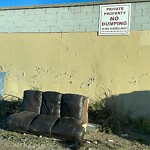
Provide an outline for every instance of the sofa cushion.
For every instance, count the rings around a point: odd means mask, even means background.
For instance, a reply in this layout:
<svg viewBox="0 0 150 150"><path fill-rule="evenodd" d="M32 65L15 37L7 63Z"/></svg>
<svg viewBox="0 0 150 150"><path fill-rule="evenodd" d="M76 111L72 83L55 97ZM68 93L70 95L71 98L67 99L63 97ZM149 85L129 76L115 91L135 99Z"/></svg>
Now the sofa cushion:
<svg viewBox="0 0 150 150"><path fill-rule="evenodd" d="M81 141L83 138L84 134L84 130L79 121L73 118L63 117L64 118L59 118L54 125L51 131L51 133L52 135L57 137L66 139L76 141Z"/></svg>
<svg viewBox="0 0 150 150"><path fill-rule="evenodd" d="M34 134L39 135L50 136L51 134L51 129L55 123L58 118L54 116L50 115L40 114L39 115L35 117L32 121L29 126L29 131Z"/></svg>
<svg viewBox="0 0 150 150"><path fill-rule="evenodd" d="M11 116L7 117L6 122L7 127L10 131L11 130L22 132L28 132L29 126L32 121L38 114L33 112L25 111L22 112L10 115Z"/></svg>
<svg viewBox="0 0 150 150"><path fill-rule="evenodd" d="M51 115L53 116L60 117L60 106L62 94L57 92L47 91L48 92L43 92L42 95L42 103L41 110L41 114Z"/></svg>
<svg viewBox="0 0 150 150"><path fill-rule="evenodd" d="M42 93L41 91L31 90L26 90L25 92L24 90L23 105L23 111L27 111L34 112L40 114L42 99Z"/></svg>
<svg viewBox="0 0 150 150"><path fill-rule="evenodd" d="M61 114L60 112L61 116L59 117L69 117L74 118L80 121L81 123L83 108L86 97L81 95L73 94L63 94L61 104Z"/></svg>

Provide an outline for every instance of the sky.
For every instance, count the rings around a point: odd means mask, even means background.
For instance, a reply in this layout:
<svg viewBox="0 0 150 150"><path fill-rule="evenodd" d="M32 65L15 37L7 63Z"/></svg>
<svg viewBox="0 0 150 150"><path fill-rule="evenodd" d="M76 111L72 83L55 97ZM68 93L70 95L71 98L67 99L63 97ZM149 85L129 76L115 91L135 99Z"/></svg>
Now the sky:
<svg viewBox="0 0 150 150"><path fill-rule="evenodd" d="M0 7L6 7L13 6L11 7L16 6L30 6L39 5L54 4L62 4L73 3L88 2L97 2L106 1L104 0L0 0Z"/></svg>

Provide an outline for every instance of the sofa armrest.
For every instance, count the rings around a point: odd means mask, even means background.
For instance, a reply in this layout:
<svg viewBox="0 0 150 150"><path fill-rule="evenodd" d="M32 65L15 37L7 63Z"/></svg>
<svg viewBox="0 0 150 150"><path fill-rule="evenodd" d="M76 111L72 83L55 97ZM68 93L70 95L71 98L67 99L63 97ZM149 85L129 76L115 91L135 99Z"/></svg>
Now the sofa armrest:
<svg viewBox="0 0 150 150"><path fill-rule="evenodd" d="M88 123L88 108L89 102L89 98L87 97L84 101L83 109L82 112L82 116L81 121L82 127L86 128L85 129L85 131Z"/></svg>

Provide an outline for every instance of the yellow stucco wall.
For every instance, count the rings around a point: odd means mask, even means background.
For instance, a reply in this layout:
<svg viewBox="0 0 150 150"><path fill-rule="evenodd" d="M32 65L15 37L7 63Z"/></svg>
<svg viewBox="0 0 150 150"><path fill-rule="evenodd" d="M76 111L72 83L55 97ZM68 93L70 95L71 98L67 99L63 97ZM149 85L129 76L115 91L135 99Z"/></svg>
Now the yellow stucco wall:
<svg viewBox="0 0 150 150"><path fill-rule="evenodd" d="M6 71L7 75L5 79L5 94L13 94L17 96L22 97L24 90L29 89L50 90L67 93L67 92L82 94L95 99L104 97L104 92L115 94L121 94L130 93L134 91L142 91L150 89L150 68L149 70L150 62L150 31L133 31L127 36L97 36L97 33L58 33L36 34L32 33L4 34L0 34L0 71Z"/></svg>
<svg viewBox="0 0 150 150"><path fill-rule="evenodd" d="M148 77L149 75L149 57L150 51L148 50L150 46L149 39L149 32L131 32L129 36L97 36L97 33L69 33L37 34L0 34L0 45L1 51L0 60L2 66L0 71L7 71L7 76L5 82L5 93L12 93L16 95L21 95L24 89L33 88L37 88L43 90L55 90L65 92L72 92L84 94L93 98L100 93L101 89L110 89L114 94L125 93L133 91L149 89Z"/></svg>

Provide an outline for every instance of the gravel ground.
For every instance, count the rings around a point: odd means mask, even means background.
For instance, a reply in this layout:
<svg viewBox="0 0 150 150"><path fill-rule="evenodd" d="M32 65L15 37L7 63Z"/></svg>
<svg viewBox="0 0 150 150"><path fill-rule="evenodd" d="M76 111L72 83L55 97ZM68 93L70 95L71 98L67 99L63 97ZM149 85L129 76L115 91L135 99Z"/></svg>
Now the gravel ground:
<svg viewBox="0 0 150 150"><path fill-rule="evenodd" d="M150 150L150 135L143 135L135 133L135 132L128 131L126 132L120 136L115 135L111 134L107 134L102 132L88 132L86 133L84 139L87 141L78 149L81 150ZM0 140L1 150L71 150L74 145L75 144L70 142L64 141L62 141L58 139L32 135L28 134L22 134L15 132L8 131L1 129L0 130Z"/></svg>

